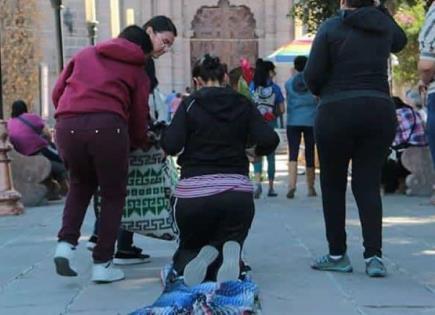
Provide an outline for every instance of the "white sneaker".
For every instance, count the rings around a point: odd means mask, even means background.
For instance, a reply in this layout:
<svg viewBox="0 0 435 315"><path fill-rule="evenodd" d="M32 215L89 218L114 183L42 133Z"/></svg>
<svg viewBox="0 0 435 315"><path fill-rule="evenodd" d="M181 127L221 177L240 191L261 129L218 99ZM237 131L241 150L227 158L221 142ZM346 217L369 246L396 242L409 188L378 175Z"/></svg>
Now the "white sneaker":
<svg viewBox="0 0 435 315"><path fill-rule="evenodd" d="M217 282L235 281L239 279L240 273L240 256L241 248L239 243L234 241L228 241L224 243L222 253L223 257L223 261L221 266L218 271L217 276Z"/></svg>
<svg viewBox="0 0 435 315"><path fill-rule="evenodd" d="M57 245L54 257L54 262L56 267L56 271L58 275L71 277L73 276L77 276L77 272L71 267L71 261L74 255L75 247L71 244L64 241L60 241Z"/></svg>
<svg viewBox="0 0 435 315"><path fill-rule="evenodd" d="M99 283L108 283L121 280L125 278L124 272L121 270L112 266L112 261L109 261L109 262L97 264L93 263L92 276L92 281Z"/></svg>
<svg viewBox="0 0 435 315"><path fill-rule="evenodd" d="M185 285L192 286L198 285L203 282L206 276L207 270L209 266L219 255L219 251L215 247L208 245L202 247L197 256L190 261L185 267L183 272Z"/></svg>

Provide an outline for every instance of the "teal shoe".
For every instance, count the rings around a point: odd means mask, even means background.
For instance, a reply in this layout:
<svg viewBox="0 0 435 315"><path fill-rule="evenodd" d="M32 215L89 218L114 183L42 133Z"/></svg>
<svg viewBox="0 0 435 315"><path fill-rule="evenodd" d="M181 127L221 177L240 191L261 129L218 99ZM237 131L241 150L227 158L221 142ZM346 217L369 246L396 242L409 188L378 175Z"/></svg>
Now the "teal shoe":
<svg viewBox="0 0 435 315"><path fill-rule="evenodd" d="M387 272L385 267L381 258L377 256L373 256L366 261L366 273L371 277L385 277Z"/></svg>
<svg viewBox="0 0 435 315"><path fill-rule="evenodd" d="M322 257L317 258L311 266L312 269L323 271L348 272L352 272L353 270L352 266L349 259L347 255L345 254L342 258L338 259L333 259L328 255L320 256Z"/></svg>

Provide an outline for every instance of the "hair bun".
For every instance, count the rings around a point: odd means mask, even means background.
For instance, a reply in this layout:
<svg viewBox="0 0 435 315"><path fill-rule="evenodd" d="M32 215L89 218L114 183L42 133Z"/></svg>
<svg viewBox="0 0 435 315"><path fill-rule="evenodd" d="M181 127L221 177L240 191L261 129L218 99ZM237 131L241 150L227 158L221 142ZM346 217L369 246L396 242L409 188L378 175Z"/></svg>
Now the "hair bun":
<svg viewBox="0 0 435 315"><path fill-rule="evenodd" d="M205 55L204 56L202 62L201 62L204 67L205 68L210 70L219 68L220 64L220 60L219 57L210 55L211 54L207 54Z"/></svg>
<svg viewBox="0 0 435 315"><path fill-rule="evenodd" d="M261 58L258 58L256 61L256 66L262 65L264 62L265 61Z"/></svg>

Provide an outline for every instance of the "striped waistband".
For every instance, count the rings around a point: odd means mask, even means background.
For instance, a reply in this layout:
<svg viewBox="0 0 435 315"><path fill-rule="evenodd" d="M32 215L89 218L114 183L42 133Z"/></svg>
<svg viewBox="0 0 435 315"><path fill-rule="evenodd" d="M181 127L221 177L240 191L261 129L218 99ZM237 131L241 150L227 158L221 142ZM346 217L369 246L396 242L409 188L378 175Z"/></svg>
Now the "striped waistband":
<svg viewBox="0 0 435 315"><path fill-rule="evenodd" d="M180 198L193 198L204 197L213 195L228 191L247 192L253 193L253 185L250 179L246 176L238 174L213 174L211 175L203 175L180 180L177 185L175 191L175 197Z"/></svg>

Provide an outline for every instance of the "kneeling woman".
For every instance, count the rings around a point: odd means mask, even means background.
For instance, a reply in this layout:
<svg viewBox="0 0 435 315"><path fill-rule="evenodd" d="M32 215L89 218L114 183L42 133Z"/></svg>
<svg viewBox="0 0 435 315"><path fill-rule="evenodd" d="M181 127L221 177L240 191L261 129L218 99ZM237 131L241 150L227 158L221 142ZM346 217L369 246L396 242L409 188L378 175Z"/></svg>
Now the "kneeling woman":
<svg viewBox="0 0 435 315"><path fill-rule="evenodd" d="M240 271L240 253L243 243L247 236L254 215L253 186L249 179L249 163L245 152L248 142L255 145L255 154L266 155L274 151L279 142L277 134L266 123L254 105L244 96L224 86L225 68L218 58L206 54L193 68L193 80L198 90L182 102L170 126L165 130L162 140L163 147L169 155L179 154L178 163L181 167L181 179L177 187L174 204L174 212L175 220L180 232L179 246L173 258L175 272L179 275L184 275L184 280L187 285L195 285L207 280L221 282L238 279Z"/></svg>

